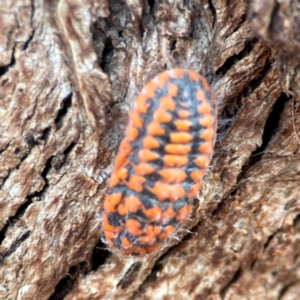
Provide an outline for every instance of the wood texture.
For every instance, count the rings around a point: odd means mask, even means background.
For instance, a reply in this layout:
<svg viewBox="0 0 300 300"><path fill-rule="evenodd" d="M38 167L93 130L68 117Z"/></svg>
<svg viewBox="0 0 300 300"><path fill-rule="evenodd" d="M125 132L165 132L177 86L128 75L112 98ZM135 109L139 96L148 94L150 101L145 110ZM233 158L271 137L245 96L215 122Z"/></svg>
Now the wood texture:
<svg viewBox="0 0 300 300"><path fill-rule="evenodd" d="M0 299L227 299L274 299L287 300L300 298L300 144L299 139L300 121L299 90L300 10L296 1L247 0L172 0L155 1L133 0L30 0L0 0L0 278ZM123 134L134 95L141 89L146 81L162 71L176 66L190 68L207 77L215 93L219 111L218 139L213 160L202 190L195 200L195 209L188 223L163 251L143 259L121 258L109 253L101 242L100 214L116 152Z"/></svg>

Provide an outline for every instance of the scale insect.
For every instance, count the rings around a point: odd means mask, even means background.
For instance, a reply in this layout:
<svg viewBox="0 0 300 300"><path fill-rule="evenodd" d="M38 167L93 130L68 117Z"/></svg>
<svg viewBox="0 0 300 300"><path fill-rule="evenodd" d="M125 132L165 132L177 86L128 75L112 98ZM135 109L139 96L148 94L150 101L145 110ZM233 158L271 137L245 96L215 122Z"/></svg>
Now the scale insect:
<svg viewBox="0 0 300 300"><path fill-rule="evenodd" d="M192 210L192 200L200 189L202 184L202 180L211 159L216 138L217 118L217 110L213 94L205 78L197 74L193 71L177 68L160 73L147 83L141 93L136 96L134 106L130 113L125 136L120 145L104 204L104 211L102 215L102 224L105 242L112 251L122 256L131 255L140 257L158 250L167 242L186 221Z"/></svg>

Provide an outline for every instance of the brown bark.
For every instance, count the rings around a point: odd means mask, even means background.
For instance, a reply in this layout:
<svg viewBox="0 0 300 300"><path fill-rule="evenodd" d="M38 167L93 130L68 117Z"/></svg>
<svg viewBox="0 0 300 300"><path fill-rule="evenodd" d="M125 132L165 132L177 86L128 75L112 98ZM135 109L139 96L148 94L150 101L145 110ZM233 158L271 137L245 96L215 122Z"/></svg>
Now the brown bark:
<svg viewBox="0 0 300 300"><path fill-rule="evenodd" d="M2 0L0 10L0 294L0 299L282 299L300 299L300 149L299 144L300 114L299 97L300 15L297 1L247 0L172 0L154 1L132 0L59 0ZM215 93L219 111L218 139L212 163L199 196L195 200L194 213L183 231L160 252L142 259L118 257L109 253L101 242L100 213L116 151L122 137L133 98L146 81L161 71L176 66L190 68L208 77Z"/></svg>

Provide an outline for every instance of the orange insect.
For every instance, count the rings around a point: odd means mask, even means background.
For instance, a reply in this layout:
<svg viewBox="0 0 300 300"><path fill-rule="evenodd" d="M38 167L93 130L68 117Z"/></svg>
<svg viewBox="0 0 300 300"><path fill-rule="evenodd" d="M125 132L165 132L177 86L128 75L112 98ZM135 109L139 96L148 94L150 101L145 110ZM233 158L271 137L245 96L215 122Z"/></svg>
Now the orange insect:
<svg viewBox="0 0 300 300"><path fill-rule="evenodd" d="M210 162L216 137L217 117L217 110L213 94L205 78L192 71L177 68L172 70L162 72L146 84L141 93L136 97L134 106L130 114L125 136L121 143L110 181L109 189L104 202L104 211L102 215L102 223L105 240L111 250L120 255L127 255L142 256L160 249L164 244L188 218L192 210L192 200L201 187L203 177Z"/></svg>

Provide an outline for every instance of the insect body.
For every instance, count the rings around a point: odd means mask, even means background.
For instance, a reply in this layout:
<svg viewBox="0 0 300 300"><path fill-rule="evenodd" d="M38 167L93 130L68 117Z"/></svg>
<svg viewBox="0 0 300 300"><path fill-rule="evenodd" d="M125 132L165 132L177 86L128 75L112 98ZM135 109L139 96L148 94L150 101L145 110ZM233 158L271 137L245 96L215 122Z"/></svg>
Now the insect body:
<svg viewBox="0 0 300 300"><path fill-rule="evenodd" d="M104 211L102 217L104 236L109 248L120 255L129 255L142 256L160 249L163 245L187 219L192 210L192 200L201 187L203 178L212 156L216 133L217 119L216 105L213 94L205 79L192 71L179 68L163 72L147 83L141 93L136 97L133 109L130 113L126 134L121 143L110 181L109 189L104 202Z"/></svg>

